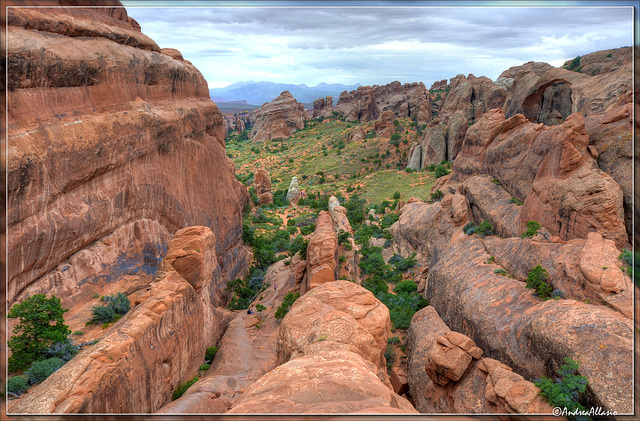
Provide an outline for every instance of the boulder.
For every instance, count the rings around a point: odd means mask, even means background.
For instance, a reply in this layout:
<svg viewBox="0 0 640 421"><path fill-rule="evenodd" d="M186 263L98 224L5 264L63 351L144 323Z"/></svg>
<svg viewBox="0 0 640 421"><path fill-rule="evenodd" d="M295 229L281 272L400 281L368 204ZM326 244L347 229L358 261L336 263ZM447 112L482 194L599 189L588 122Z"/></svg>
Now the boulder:
<svg viewBox="0 0 640 421"><path fill-rule="evenodd" d="M254 179L253 183L256 195L257 195L261 205L265 204L266 205L273 203L273 197L271 191L271 180L268 172L264 168L260 168L255 172Z"/></svg>
<svg viewBox="0 0 640 421"><path fill-rule="evenodd" d="M333 111L333 100L331 96L327 96L326 98L320 98L313 102L313 112L312 117L315 118L322 117L326 117L324 118L330 117Z"/></svg>
<svg viewBox="0 0 640 421"><path fill-rule="evenodd" d="M420 144L413 144L408 154L409 158L408 163L406 168L409 169L418 170L421 168L422 154L422 148Z"/></svg>
<svg viewBox="0 0 640 421"><path fill-rule="evenodd" d="M620 267L621 263L618 257L620 253L613 241L605 239L602 235L596 232L592 232L587 235L587 240L580 254L580 270L585 277L590 283L600 287L604 292L618 294L623 291L632 289L632 283L625 273Z"/></svg>
<svg viewBox="0 0 640 421"><path fill-rule="evenodd" d="M286 196L286 200L292 204L296 204L300 198L300 190L297 177L293 176L288 189L288 191Z"/></svg>

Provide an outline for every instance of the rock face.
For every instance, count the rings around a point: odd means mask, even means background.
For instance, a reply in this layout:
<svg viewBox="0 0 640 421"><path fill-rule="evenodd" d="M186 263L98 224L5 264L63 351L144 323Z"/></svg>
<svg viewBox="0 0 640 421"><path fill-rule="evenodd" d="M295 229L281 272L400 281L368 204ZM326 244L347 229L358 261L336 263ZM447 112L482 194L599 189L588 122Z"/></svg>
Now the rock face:
<svg viewBox="0 0 640 421"><path fill-rule="evenodd" d="M394 117L392 119L403 117L416 117L418 124L427 124L431 118L432 97L422 82L418 83L404 84L396 81L386 85L362 86L350 92L345 91L340 96L338 102L333 110L339 112L349 121L367 122L377 120L384 111L391 111Z"/></svg>
<svg viewBox="0 0 640 421"><path fill-rule="evenodd" d="M154 232L174 233L182 227L197 224L209 226L219 240L215 245L219 264L214 282L219 286L239 275L246 263L241 241L241 210L248 197L241 184L235 180L232 162L226 157L222 116L215 104L210 101L206 82L198 70L175 54L165 54L128 19L125 9L51 9L11 8L8 12L8 126L7 184L8 190L8 301L12 304L26 298L26 288L47 289L55 273L61 273L69 296L82 282L94 257L80 255L93 244L101 243L100 264L116 268L115 258L128 252L126 245L110 242L108 238L124 238L118 232L136 221L151 220ZM160 249L156 234L136 230L132 236L143 248ZM214 180L224 188L212 189L202 180ZM214 293L214 303L222 301L221 289ZM120 274L114 269L108 279L118 280Z"/></svg>
<svg viewBox="0 0 640 421"><path fill-rule="evenodd" d="M521 212L521 223L531 220L535 220L555 234L566 240L577 237L585 238L589 232L595 231L612 240L621 248L627 246L628 238L624 221L623 194L619 185L607 174L599 169L595 160L588 152L589 139L584 127L584 118L579 114L574 114L563 123L554 134L551 150L540 166L533 183L532 193L527 196Z"/></svg>
<svg viewBox="0 0 640 421"><path fill-rule="evenodd" d="M267 407L269 413L417 413L408 401L392 392L386 373L384 354L390 323L388 309L367 290L348 281L336 281L319 286L299 299L282 321L278 339L278 359L284 363L257 380L242 396L228 413L263 413Z"/></svg>
<svg viewBox="0 0 640 421"><path fill-rule="evenodd" d="M429 306L414 314L407 338L409 382L418 411L425 413L551 413L552 409L539 395L539 388L516 373L508 366L490 358L483 358L483 352L468 336L450 330L439 316L433 307Z"/></svg>
<svg viewBox="0 0 640 421"><path fill-rule="evenodd" d="M618 257L620 254L613 241L604 239L599 233L593 232L588 235L587 241L582 250L580 258L580 269L582 273L589 282L599 287L605 292L618 294L622 291L632 289L631 282L620 268Z"/></svg>
<svg viewBox="0 0 640 421"><path fill-rule="evenodd" d="M307 270L305 275L307 291L312 289L322 284L335 281L337 277L338 241L331 216L328 211L320 211L319 215L316 221L316 228L314 232L311 236L307 248Z"/></svg>
<svg viewBox="0 0 640 421"><path fill-rule="evenodd" d="M300 198L300 190L297 177L293 176L288 189L288 190L286 198L288 202L293 203L291 204L296 204Z"/></svg>
<svg viewBox="0 0 640 421"><path fill-rule="evenodd" d="M313 118L324 117L328 117L332 115L333 109L333 99L330 95L325 98L320 98L314 101L313 115L312 113Z"/></svg>
<svg viewBox="0 0 640 421"><path fill-rule="evenodd" d="M28 395L9 406L9 412L16 413L145 413L153 412L170 399L173 391L179 384L195 376L207 346L217 342L231 318L231 312L212 307L210 297L214 284L210 282L217 268L214 233L207 227L190 227L178 231L168 247L167 256L162 265L163 273L132 305L132 309L116 323L98 343L85 349L39 385Z"/></svg>
<svg viewBox="0 0 640 421"><path fill-rule="evenodd" d="M255 122L250 136L252 140L260 142L277 138L282 139L287 139L294 131L304 128L304 121L308 118L304 110L304 105L300 103L293 97L289 91L284 91L276 98L270 102L263 105L255 114Z"/></svg>
<svg viewBox="0 0 640 421"><path fill-rule="evenodd" d="M273 197L271 191L271 180L268 172L264 168L260 168L255 172L254 179L254 188L259 200L261 205L265 204L269 204L273 203Z"/></svg>
<svg viewBox="0 0 640 421"><path fill-rule="evenodd" d="M632 51L631 47L624 47L622 48L604 50L588 54L581 56L579 64L579 72L587 75L594 76L614 71L627 64L632 61ZM573 59L565 62L563 67L569 67Z"/></svg>
<svg viewBox="0 0 640 421"><path fill-rule="evenodd" d="M446 154L447 146L445 138L445 131L443 126L439 119L431 121L426 127L420 142L422 151L421 168L427 167L431 164L438 164L447 158Z"/></svg>

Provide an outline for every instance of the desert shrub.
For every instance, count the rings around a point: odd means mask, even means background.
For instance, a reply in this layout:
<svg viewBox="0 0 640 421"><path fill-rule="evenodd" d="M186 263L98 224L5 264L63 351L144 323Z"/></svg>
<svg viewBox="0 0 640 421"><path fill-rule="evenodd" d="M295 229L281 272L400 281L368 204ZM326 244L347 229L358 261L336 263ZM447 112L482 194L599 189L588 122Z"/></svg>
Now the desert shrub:
<svg viewBox="0 0 640 421"><path fill-rule="evenodd" d="M304 240L303 236L298 234L290 244L289 247L289 254L293 257L297 252L301 252L304 248L306 251L306 246L308 245L308 241Z"/></svg>
<svg viewBox="0 0 640 421"><path fill-rule="evenodd" d="M416 292L417 290L417 286L414 281L410 280L400 281L393 290L396 294L408 294L412 292Z"/></svg>
<svg viewBox="0 0 640 421"><path fill-rule="evenodd" d="M349 242L348 240L350 236L350 233L342 229L341 228L338 234L338 244L340 245L349 244Z"/></svg>
<svg viewBox="0 0 640 421"><path fill-rule="evenodd" d="M289 226L288 228L287 226L287 232L290 234L288 235L293 235L297 233L298 231L297 227L293 226Z"/></svg>
<svg viewBox="0 0 640 421"><path fill-rule="evenodd" d="M385 263L381 253L382 249L383 248L377 247L366 246L361 249L361 253L362 257L359 264L364 274L373 274L382 270L385 265Z"/></svg>
<svg viewBox="0 0 640 421"><path fill-rule="evenodd" d="M432 172L436 170L437 166L435 163L433 163L431 164L426 167L427 171L432 171Z"/></svg>
<svg viewBox="0 0 640 421"><path fill-rule="evenodd" d="M416 253L412 253L412 255L406 259L399 255L395 254L389 259L389 264L391 264L400 272L404 272L413 267L414 267L417 262L416 258L415 260Z"/></svg>
<svg viewBox="0 0 640 421"><path fill-rule="evenodd" d="M443 165L438 165L435 169L435 177L438 178L445 176L449 174L449 170Z"/></svg>
<svg viewBox="0 0 640 421"><path fill-rule="evenodd" d="M104 298L107 304L103 306L94 306L92 309L92 314L93 316L89 323L110 323L118 320L120 317L128 312L130 308L130 301L128 297L121 292L115 294Z"/></svg>
<svg viewBox="0 0 640 421"><path fill-rule="evenodd" d="M383 217L380 223L381 228L384 228L382 229L388 228L396 222L397 222L399 218L399 214L395 213L389 213Z"/></svg>
<svg viewBox="0 0 640 421"><path fill-rule="evenodd" d="M303 235L307 235L310 234L315 231L316 226L314 225L316 224L310 224L312 225L305 226L300 228L300 230Z"/></svg>
<svg viewBox="0 0 640 421"><path fill-rule="evenodd" d="M294 302L301 296L298 292L289 292L284 298L280 306L276 310L274 317L277 319L282 319L289 311Z"/></svg>
<svg viewBox="0 0 640 421"><path fill-rule="evenodd" d="M255 191L255 189L252 185L248 190L250 197L251 200L255 206L261 205L260 204L259 199Z"/></svg>
<svg viewBox="0 0 640 421"><path fill-rule="evenodd" d="M53 296L48 300L44 294L37 294L10 308L7 318L18 318L19 322L13 329L14 336L8 340L7 345L13 351L8 360L8 368L9 372L26 369L32 362L45 359L47 350L57 343L67 341L67 337L71 332L67 325L65 325L63 315L68 310L61 307L60 298Z"/></svg>
<svg viewBox="0 0 640 421"><path fill-rule="evenodd" d="M582 56L577 56L569 63L568 70L577 71L579 71L580 70L579 65L580 67L581 57Z"/></svg>
<svg viewBox="0 0 640 421"><path fill-rule="evenodd" d="M214 346L211 346L207 348L205 352L205 361L211 362L215 356L218 351L218 347Z"/></svg>
<svg viewBox="0 0 640 421"><path fill-rule="evenodd" d="M186 382L179 385L173 393L172 398L172 400L175 400L181 397L186 391L190 387L198 380L198 376L195 376L194 378Z"/></svg>
<svg viewBox="0 0 640 421"><path fill-rule="evenodd" d="M523 205L523 202L515 197L511 197L509 201L509 203L514 203L518 205L519 206Z"/></svg>
<svg viewBox="0 0 640 421"><path fill-rule="evenodd" d="M33 385L46 379L54 372L64 365L65 362L59 358L50 358L48 359L34 362L30 367L25 373L28 380L29 384Z"/></svg>
<svg viewBox="0 0 640 421"><path fill-rule="evenodd" d="M566 408L569 412L577 410L582 410L586 409L579 402L581 395L587 391L588 379L584 376L578 375L579 362L573 360L569 357L565 357L565 363L557 371L559 377L554 380L544 376L540 379L534 380L534 384L540 388L540 394L554 407Z"/></svg>
<svg viewBox="0 0 640 421"><path fill-rule="evenodd" d="M248 307L253 298L266 288L263 283L264 279L264 271L256 267L252 267L244 279L236 279L227 283L226 290L232 292L232 297L229 303L228 308L232 310L245 309Z"/></svg>
<svg viewBox="0 0 640 421"><path fill-rule="evenodd" d="M534 294L543 299L549 299L554 288L548 283L546 281L548 274L547 270L538 265L531 270L528 274L527 279L526 288L534 289L535 290Z"/></svg>
<svg viewBox="0 0 640 421"><path fill-rule="evenodd" d="M537 235L539 229L541 229L541 225L536 221L529 221L527 223L526 222L527 230L521 234L522 239L523 238L532 237L536 235Z"/></svg>
<svg viewBox="0 0 640 421"><path fill-rule="evenodd" d="M24 376L16 376L8 378L7 383L7 391L16 395L19 395L27 391L28 387L28 379Z"/></svg>
<svg viewBox="0 0 640 421"><path fill-rule="evenodd" d="M401 138L400 134L396 133L393 133L390 138L390 143L395 146L397 147L399 146L399 142Z"/></svg>
<svg viewBox="0 0 640 421"><path fill-rule="evenodd" d="M74 356L77 354L78 350L69 339L62 342L57 342L51 347L45 351L46 358L59 358L66 362L70 360Z"/></svg>
<svg viewBox="0 0 640 421"><path fill-rule="evenodd" d="M629 276L632 276L633 272L633 268L634 258L633 254L630 250L626 249L622 250L624 251L617 257L620 259L626 264L626 271Z"/></svg>
<svg viewBox="0 0 640 421"><path fill-rule="evenodd" d="M401 192L397 191L393 194L393 199L400 199L401 194L399 193Z"/></svg>
<svg viewBox="0 0 640 421"><path fill-rule="evenodd" d="M248 222L244 221L243 220L242 229L243 227L242 238L243 242L249 245L253 245L255 238L255 230Z"/></svg>
<svg viewBox="0 0 640 421"><path fill-rule="evenodd" d="M210 364L206 363L201 365L200 364L199 369L201 371L206 371L210 368Z"/></svg>
<svg viewBox="0 0 640 421"><path fill-rule="evenodd" d="M365 219L365 201L360 199L357 194L353 194L349 199L344 205L347 210L347 217L352 227L363 223Z"/></svg>
<svg viewBox="0 0 640 421"><path fill-rule="evenodd" d="M493 235L492 226L491 222L489 219L485 219L476 229L475 233L479 235L477 236L483 237L489 235Z"/></svg>
<svg viewBox="0 0 640 421"><path fill-rule="evenodd" d="M434 201L439 201L444 197L444 193L440 190L439 189L435 192L430 194L431 200Z"/></svg>

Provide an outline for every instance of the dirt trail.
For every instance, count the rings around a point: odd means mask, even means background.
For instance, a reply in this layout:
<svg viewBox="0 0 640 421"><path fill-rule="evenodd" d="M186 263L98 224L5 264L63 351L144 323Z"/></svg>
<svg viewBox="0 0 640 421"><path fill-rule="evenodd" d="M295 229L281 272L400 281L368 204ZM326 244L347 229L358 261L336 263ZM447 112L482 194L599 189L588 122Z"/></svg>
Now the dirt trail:
<svg viewBox="0 0 640 421"><path fill-rule="evenodd" d="M250 304L255 314L247 314L247 310L238 310L236 319L232 320L218 346L219 350L205 376L197 382L179 399L164 406L158 413L224 413L230 408L235 398L260 377L277 366L276 344L280 323L274 316L275 312L285 295L296 287L294 278L291 283L290 269L282 261L271 266L265 277L265 283L272 284ZM261 315L255 310L257 303L268 308Z"/></svg>

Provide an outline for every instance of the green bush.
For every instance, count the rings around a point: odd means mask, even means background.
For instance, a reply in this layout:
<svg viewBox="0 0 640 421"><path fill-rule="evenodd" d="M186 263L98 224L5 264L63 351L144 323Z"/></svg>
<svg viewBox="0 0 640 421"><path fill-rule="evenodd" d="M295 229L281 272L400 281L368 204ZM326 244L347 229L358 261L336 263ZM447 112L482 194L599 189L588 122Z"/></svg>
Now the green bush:
<svg viewBox="0 0 640 421"><path fill-rule="evenodd" d="M200 364L199 369L201 371L206 371L210 368L210 364L206 363L201 365Z"/></svg>
<svg viewBox="0 0 640 421"><path fill-rule="evenodd" d="M128 297L121 292L115 294L104 298L107 303L105 306L94 306L92 309L92 313L93 317L90 321L90 323L110 323L118 320L120 317L128 312L130 308L130 301Z"/></svg>
<svg viewBox="0 0 640 421"><path fill-rule="evenodd" d="M435 177L438 178L445 176L449 174L449 170L443 165L438 165L435 169Z"/></svg>
<svg viewBox="0 0 640 421"><path fill-rule="evenodd" d="M389 264L393 265L398 272L404 272L414 267L417 262L415 257L417 253L413 253L410 257L406 259L399 255L395 254L389 259Z"/></svg>
<svg viewBox="0 0 640 421"><path fill-rule="evenodd" d="M523 202L515 197L511 197L509 201L509 203L514 203L518 205L518 206L522 206L523 204Z"/></svg>
<svg viewBox="0 0 640 421"><path fill-rule="evenodd" d="M477 236L484 237L488 235L493 235L492 226L490 219L486 219L476 228L475 233L479 235Z"/></svg>
<svg viewBox="0 0 640 421"><path fill-rule="evenodd" d="M586 392L588 380L585 376L578 375L579 362L573 360L569 357L565 357L565 362L557 372L559 376L555 381L545 376L540 379L534 380L534 384L540 388L540 395L544 397L551 406L556 407L565 408L570 412L577 410L585 410L584 406L581 405L579 401L582 394Z"/></svg>
<svg viewBox="0 0 640 421"><path fill-rule="evenodd" d="M8 340L7 345L13 351L8 360L8 372L26 369L34 361L42 360L46 358L45 352L58 342L66 342L71 331L68 326L64 324L64 313L69 309L63 309L59 298L54 296L48 299L42 294L37 294L18 304L13 306L6 317L11 318L18 318L19 322L13 329L14 336Z"/></svg>
<svg viewBox="0 0 640 421"><path fill-rule="evenodd" d="M532 237L536 235L537 235L539 229L541 229L541 225L536 221L529 221L526 223L527 229L527 230L521 234L521 237L524 238Z"/></svg>
<svg viewBox="0 0 640 421"><path fill-rule="evenodd" d="M8 378L7 383L7 391L16 395L20 395L28 390L28 382L26 376L16 376Z"/></svg>
<svg viewBox="0 0 640 421"><path fill-rule="evenodd" d="M393 199L400 199L401 194L399 193L401 192L397 191L393 194Z"/></svg>
<svg viewBox="0 0 640 421"><path fill-rule="evenodd" d="M617 257L620 259L626 264L626 271L629 276L633 276L633 268L634 258L633 254L630 250L626 249L622 250L624 251Z"/></svg>
<svg viewBox="0 0 640 421"><path fill-rule="evenodd" d="M431 200L434 201L439 201L444 197L444 193L440 190L439 189L435 192L430 194Z"/></svg>
<svg viewBox="0 0 640 421"><path fill-rule="evenodd" d="M56 343L45 352L45 356L48 358L59 358L66 362L76 355L78 351L71 341L67 339L66 341Z"/></svg>
<svg viewBox="0 0 640 421"><path fill-rule="evenodd" d="M34 362L30 367L25 373L28 380L29 384L33 385L46 379L54 372L64 365L65 362L59 358L50 358L48 359Z"/></svg>
<svg viewBox="0 0 640 421"><path fill-rule="evenodd" d="M218 347L214 346L211 346L207 348L205 354L205 361L211 362L215 356L218 351Z"/></svg>
<svg viewBox="0 0 640 421"><path fill-rule="evenodd" d="M350 233L342 229L340 229L338 235L338 244L340 245L349 244L349 242L348 240L350 236Z"/></svg>
<svg viewBox="0 0 640 421"><path fill-rule="evenodd" d="M579 68L581 60L581 56L577 56L569 63L568 70L579 71Z"/></svg>
<svg viewBox="0 0 640 421"><path fill-rule="evenodd" d="M410 280L406 280L397 284L397 286L392 290L397 294L409 294L412 292L416 292L417 290L417 286L414 281Z"/></svg>
<svg viewBox="0 0 640 421"><path fill-rule="evenodd" d="M430 164L430 165L426 167L427 171L432 171L432 172L436 170L437 166L435 163L434 163Z"/></svg>
<svg viewBox="0 0 640 421"><path fill-rule="evenodd" d="M193 385L198 380L198 376L195 376L194 378L186 382L179 385L177 389L173 392L172 400L175 400L179 398L185 393L187 389Z"/></svg>
<svg viewBox="0 0 640 421"><path fill-rule="evenodd" d="M383 217L380 223L380 227L383 229L391 227L394 223L398 221L399 217L399 214L395 213L389 213Z"/></svg>
<svg viewBox="0 0 640 421"><path fill-rule="evenodd" d="M300 228L301 233L304 235L306 235L310 234L315 231L315 224L310 224L312 225L305 226Z"/></svg>
<svg viewBox="0 0 640 421"><path fill-rule="evenodd" d="M365 201L360 199L357 194L353 194L349 199L344 205L347 210L347 217L352 227L363 223L365 219Z"/></svg>
<svg viewBox="0 0 640 421"><path fill-rule="evenodd" d="M282 319L289 311L294 302L301 296L298 292L292 293L294 292L289 292L284 298L281 304L277 309L274 316L277 319Z"/></svg>
<svg viewBox="0 0 640 421"><path fill-rule="evenodd" d="M548 274L547 270L538 265L531 270L528 274L526 288L532 289L536 290L534 294L541 298L545 300L550 298L553 290L553 287L548 283L546 281Z"/></svg>

